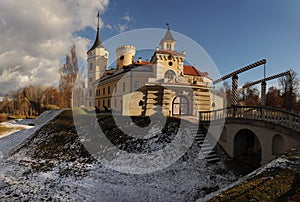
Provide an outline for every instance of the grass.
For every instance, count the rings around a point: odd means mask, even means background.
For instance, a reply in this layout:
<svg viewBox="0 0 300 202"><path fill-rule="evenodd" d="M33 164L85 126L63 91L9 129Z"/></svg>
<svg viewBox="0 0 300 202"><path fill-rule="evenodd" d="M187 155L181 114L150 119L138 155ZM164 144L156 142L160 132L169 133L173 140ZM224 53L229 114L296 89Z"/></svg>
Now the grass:
<svg viewBox="0 0 300 202"><path fill-rule="evenodd" d="M24 115L10 115L12 116L8 116L9 121L10 120L21 119L33 119L37 117L38 116L27 116L27 117Z"/></svg>
<svg viewBox="0 0 300 202"><path fill-rule="evenodd" d="M76 107L72 109L74 114L81 115L79 114L83 115L81 114L87 114L87 112L86 112L80 107Z"/></svg>
<svg viewBox="0 0 300 202"><path fill-rule="evenodd" d="M233 201L296 201L300 201L300 194L299 175L296 171L296 167L291 165L284 168L277 167L265 170L260 174L253 177L244 182L229 189L213 197L210 201L226 202ZM300 156L298 152L291 152L282 157L291 160L295 160L297 163L295 156Z"/></svg>
<svg viewBox="0 0 300 202"><path fill-rule="evenodd" d="M12 128L0 125L0 136L1 136L9 132L17 130L22 130L26 128L22 127L16 127Z"/></svg>

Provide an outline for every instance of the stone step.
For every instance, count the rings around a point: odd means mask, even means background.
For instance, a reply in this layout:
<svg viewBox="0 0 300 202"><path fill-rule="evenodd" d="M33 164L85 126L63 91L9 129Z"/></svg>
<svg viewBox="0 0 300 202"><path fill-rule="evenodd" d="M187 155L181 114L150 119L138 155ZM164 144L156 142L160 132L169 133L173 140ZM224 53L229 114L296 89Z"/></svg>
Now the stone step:
<svg viewBox="0 0 300 202"><path fill-rule="evenodd" d="M214 151L212 152L204 158L207 158L205 159L217 158L218 157L219 158Z"/></svg>
<svg viewBox="0 0 300 202"><path fill-rule="evenodd" d="M200 140L205 139L205 136L201 136L197 135L196 137L195 135L195 140Z"/></svg>
<svg viewBox="0 0 300 202"><path fill-rule="evenodd" d="M201 143L203 144L200 146L204 147L208 147L212 145L208 142L206 143Z"/></svg>
<svg viewBox="0 0 300 202"><path fill-rule="evenodd" d="M220 161L219 157L215 157L217 158L207 159L208 164L209 163L215 163Z"/></svg>
<svg viewBox="0 0 300 202"><path fill-rule="evenodd" d="M201 151L202 153L206 155L207 154L209 154L213 152L212 150L207 150L209 151Z"/></svg>
<svg viewBox="0 0 300 202"><path fill-rule="evenodd" d="M214 147L208 146L203 147L203 144L201 148L202 152L204 150L212 150L213 148Z"/></svg>
<svg viewBox="0 0 300 202"><path fill-rule="evenodd" d="M209 163L217 162L220 161L219 155L218 157L217 155L214 151L212 152L205 157Z"/></svg>
<svg viewBox="0 0 300 202"><path fill-rule="evenodd" d="M200 147L204 144L207 143L208 144L209 143L208 140L203 140L201 141L197 141L197 143Z"/></svg>

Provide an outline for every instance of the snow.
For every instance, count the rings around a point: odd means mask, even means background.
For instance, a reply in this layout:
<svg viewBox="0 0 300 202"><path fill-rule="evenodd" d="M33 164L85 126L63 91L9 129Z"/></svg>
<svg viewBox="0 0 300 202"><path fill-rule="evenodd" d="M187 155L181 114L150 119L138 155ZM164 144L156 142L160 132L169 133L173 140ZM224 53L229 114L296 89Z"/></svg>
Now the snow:
<svg viewBox="0 0 300 202"><path fill-rule="evenodd" d="M231 173L226 171L223 163L208 164L205 159L198 159L196 153L194 159L184 160L180 160L165 169L151 173L138 175L122 173L113 170L102 165L96 161L92 163L68 162L53 160L40 160L32 159L22 153L10 156L9 152L25 141L32 134L49 121L58 115L62 111L47 111L35 120L33 122L35 126L26 130L19 131L4 137L0 141L0 200L35 201L48 200L53 201L161 201L194 201L205 196L206 194L203 188L211 188L218 187L222 189L232 183L237 177ZM218 174L217 170L223 170L223 174ZM7 124L20 124L21 120L14 123ZM151 131L152 134L157 131Z"/></svg>
<svg viewBox="0 0 300 202"><path fill-rule="evenodd" d="M27 130L15 131L13 131L3 135L0 140L0 154L4 155L8 154L9 151L21 143L36 131L49 121L56 117L60 112L61 114L61 110L55 110L51 111L47 111L43 113L37 118L35 120L31 121L30 122L31 123L35 124L35 127L23 125L26 124L30 123L28 120L21 122L23 121L11 122L7 122L1 123L8 127L23 127L27 128Z"/></svg>

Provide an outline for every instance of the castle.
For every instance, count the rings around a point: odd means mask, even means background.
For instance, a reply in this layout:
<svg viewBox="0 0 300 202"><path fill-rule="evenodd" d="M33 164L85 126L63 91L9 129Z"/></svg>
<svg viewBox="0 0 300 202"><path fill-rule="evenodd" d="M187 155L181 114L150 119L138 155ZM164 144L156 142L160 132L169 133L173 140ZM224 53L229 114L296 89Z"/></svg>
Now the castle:
<svg viewBox="0 0 300 202"><path fill-rule="evenodd" d="M88 57L87 61L88 67L88 88L87 103L89 107L94 107L99 111L105 111L112 110L122 115L133 116L138 116L143 115L148 116L157 113L161 113L165 116L196 116L199 110L212 110L212 89L211 85L212 81L206 72L202 72L193 66L185 64L186 51L179 52L175 51L175 46L176 42L169 27L167 29L165 35L160 42L160 48L156 48L150 60L144 61L140 58L135 61L136 48L131 45L125 45L121 46L116 49L116 67L112 69L108 69L109 52L105 48L102 43L100 36L99 25L97 31L96 38L93 45L87 52Z"/></svg>

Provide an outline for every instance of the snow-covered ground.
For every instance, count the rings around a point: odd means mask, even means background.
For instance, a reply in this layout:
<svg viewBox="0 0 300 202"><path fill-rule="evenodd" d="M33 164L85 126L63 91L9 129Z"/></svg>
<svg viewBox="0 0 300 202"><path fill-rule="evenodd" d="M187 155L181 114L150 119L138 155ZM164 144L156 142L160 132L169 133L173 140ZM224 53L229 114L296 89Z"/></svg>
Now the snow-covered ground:
<svg viewBox="0 0 300 202"><path fill-rule="evenodd" d="M0 145L0 157L6 154L12 149L16 147L32 134L40 128L49 121L51 120L61 112L62 111L56 110L58 111L47 111L42 114L37 118L34 120L24 120L7 122L1 123L4 125L8 127L16 128L21 127L27 128L27 130L16 131L10 132L1 136ZM28 126L28 123L36 125L34 127L32 126Z"/></svg>
<svg viewBox="0 0 300 202"><path fill-rule="evenodd" d="M60 201L194 201L207 195L215 190L224 188L236 180L237 176L228 171L221 162L213 164L208 164L205 159L181 159L166 169L152 173L139 175L127 174L121 173L101 165L101 163L96 161L87 163L83 163L79 160L72 162L68 162L56 160L41 160L33 159L22 153L18 153L14 155L9 155L12 150L22 143L32 134L49 121L58 115L61 111L48 111L43 114L34 121L35 127L17 132L4 137L0 141L0 201L20 200L39 201L41 200Z"/></svg>

